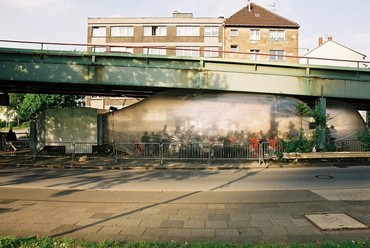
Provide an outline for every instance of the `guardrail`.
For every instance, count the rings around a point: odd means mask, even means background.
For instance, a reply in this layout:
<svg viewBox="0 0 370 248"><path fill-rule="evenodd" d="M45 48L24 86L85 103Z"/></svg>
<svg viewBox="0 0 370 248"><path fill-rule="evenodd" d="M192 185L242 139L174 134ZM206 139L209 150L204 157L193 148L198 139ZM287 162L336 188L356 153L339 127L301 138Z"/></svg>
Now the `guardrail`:
<svg viewBox="0 0 370 248"><path fill-rule="evenodd" d="M0 155L5 156L11 155L16 156L51 157L69 157L73 161L86 154L89 158L111 158L113 163L117 164L128 160L143 161L148 160L157 161L161 164L170 161L200 161L205 162L209 165L216 161L240 162L245 161L257 161L262 164L269 160L276 160L282 153L284 158L289 160L294 159L339 158L359 158L370 157L370 152L366 152L362 142L351 140L338 141L334 143L336 150L333 152L299 153L295 152L291 153L284 153L283 142L264 142L260 143L244 142L186 142L152 143L131 142L119 143L111 143L100 145L95 143L81 142L58 142L46 143L40 142L32 143L28 140L12 142L16 150L8 143L4 142L1 148Z"/></svg>
<svg viewBox="0 0 370 248"><path fill-rule="evenodd" d="M125 50L128 48L140 48L142 51L154 48L157 50L176 50L200 52L206 52L215 53L214 50L201 49L181 48L162 47L154 46L129 46L105 43L106 44L82 43L49 42L42 41L12 40L0 39L0 44L3 43L7 46L22 48L29 48L39 50L50 50L73 51L80 51L84 52L88 50L99 53L102 48L104 52L121 53L129 53L127 52L117 52L113 50L121 48ZM310 57L286 55L277 55L284 59L280 62L286 61L289 59L297 63L301 60L300 64L315 65L319 60L319 64L324 63L328 65L332 64L336 64L344 66L348 66L358 68L370 68L370 61L360 60L355 60L337 59L317 57ZM228 55L236 58L263 61L269 61L271 57L276 57L277 54L248 52L237 52L233 51L219 50L216 57L224 57Z"/></svg>

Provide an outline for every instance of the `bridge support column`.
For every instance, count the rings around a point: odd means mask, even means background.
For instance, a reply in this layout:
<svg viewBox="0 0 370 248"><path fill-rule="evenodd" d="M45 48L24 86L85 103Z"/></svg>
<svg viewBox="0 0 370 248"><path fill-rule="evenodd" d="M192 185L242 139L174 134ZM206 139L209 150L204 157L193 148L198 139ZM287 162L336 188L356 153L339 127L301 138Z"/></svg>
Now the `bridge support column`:
<svg viewBox="0 0 370 248"><path fill-rule="evenodd" d="M322 97L318 99L316 103L316 108L318 112L318 116L315 118L319 118L321 120L315 120L317 124L316 129L316 136L317 134L316 141L316 147L321 151L325 149L326 137L326 98L325 98Z"/></svg>

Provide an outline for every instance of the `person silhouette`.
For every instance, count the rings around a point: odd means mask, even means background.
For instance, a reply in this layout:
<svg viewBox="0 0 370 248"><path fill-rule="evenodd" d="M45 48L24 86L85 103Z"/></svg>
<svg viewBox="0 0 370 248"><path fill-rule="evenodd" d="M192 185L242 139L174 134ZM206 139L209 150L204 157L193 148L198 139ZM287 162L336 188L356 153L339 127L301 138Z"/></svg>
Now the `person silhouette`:
<svg viewBox="0 0 370 248"><path fill-rule="evenodd" d="M13 128L10 128L6 136L6 144L11 146L15 152L16 150L17 152L17 149L14 144L17 140L17 138L15 132L11 129Z"/></svg>

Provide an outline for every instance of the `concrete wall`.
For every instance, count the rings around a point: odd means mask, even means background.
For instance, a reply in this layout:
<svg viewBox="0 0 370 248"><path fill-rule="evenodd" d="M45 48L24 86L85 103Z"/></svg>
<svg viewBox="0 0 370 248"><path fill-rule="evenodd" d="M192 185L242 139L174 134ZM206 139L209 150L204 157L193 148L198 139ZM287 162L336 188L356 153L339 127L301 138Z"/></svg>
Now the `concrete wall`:
<svg viewBox="0 0 370 248"><path fill-rule="evenodd" d="M37 122L37 132L38 150L41 150L45 146L66 146L66 152L70 152L72 148L71 143L76 143L80 142L87 143L90 147L87 151L92 151L91 147L99 143L100 126L98 119L98 110L89 108L75 108L73 109L47 109L41 114ZM62 144L64 143L69 143L71 144Z"/></svg>

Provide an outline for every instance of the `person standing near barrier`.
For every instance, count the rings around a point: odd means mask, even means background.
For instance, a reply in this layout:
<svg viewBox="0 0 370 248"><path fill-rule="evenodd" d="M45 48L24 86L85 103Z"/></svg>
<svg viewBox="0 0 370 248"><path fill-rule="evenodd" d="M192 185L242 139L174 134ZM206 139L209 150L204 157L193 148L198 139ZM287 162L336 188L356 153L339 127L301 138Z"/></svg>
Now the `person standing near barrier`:
<svg viewBox="0 0 370 248"><path fill-rule="evenodd" d="M6 136L6 144L11 146L13 148L14 152L18 150L17 149L14 145L13 143L17 141L17 138L15 132L11 129L13 128L10 128Z"/></svg>

